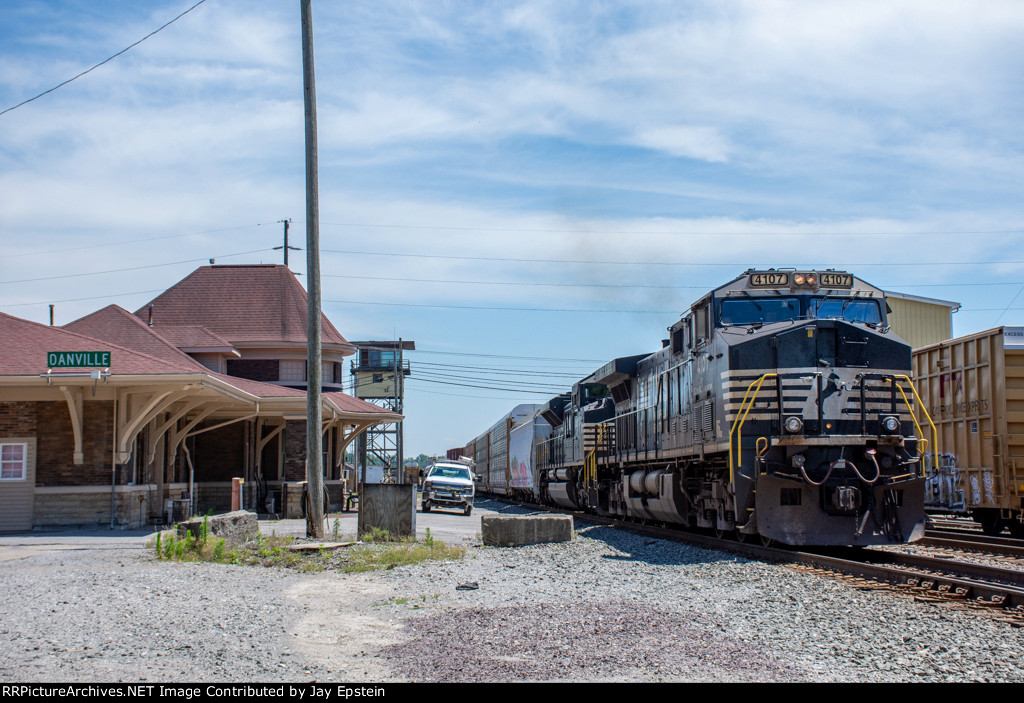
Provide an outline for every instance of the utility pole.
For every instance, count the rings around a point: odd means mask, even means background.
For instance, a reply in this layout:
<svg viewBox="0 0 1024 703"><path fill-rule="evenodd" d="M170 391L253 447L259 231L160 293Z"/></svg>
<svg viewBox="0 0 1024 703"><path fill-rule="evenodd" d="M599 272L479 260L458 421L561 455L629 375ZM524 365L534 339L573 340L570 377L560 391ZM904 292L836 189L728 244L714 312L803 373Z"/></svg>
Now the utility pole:
<svg viewBox="0 0 1024 703"><path fill-rule="evenodd" d="M307 536L318 539L324 538L322 430L321 387L321 300L319 251L317 137L311 0L300 0L301 8L305 124L306 198L307 285L308 310L307 401L307 484L309 499L307 514Z"/></svg>
<svg viewBox="0 0 1024 703"><path fill-rule="evenodd" d="M283 246L273 247L274 250L283 250L283 266L288 267L289 263L288 259L289 255L289 250L297 251L301 251L301 249L297 247L293 247L289 245L289 227L291 220L289 219L285 219L278 222L283 222L284 226L284 235Z"/></svg>
<svg viewBox="0 0 1024 703"><path fill-rule="evenodd" d="M396 352L396 412L403 413L404 387L404 370L402 349L403 345L402 339L399 338ZM405 483L405 472L403 432L403 422L397 422L396 429L397 469L400 480L399 483Z"/></svg>

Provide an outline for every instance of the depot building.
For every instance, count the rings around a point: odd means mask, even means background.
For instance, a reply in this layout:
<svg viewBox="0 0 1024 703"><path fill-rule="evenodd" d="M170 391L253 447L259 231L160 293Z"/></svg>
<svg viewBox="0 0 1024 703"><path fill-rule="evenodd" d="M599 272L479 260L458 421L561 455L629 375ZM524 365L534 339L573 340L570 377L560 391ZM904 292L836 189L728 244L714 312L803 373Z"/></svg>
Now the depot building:
<svg viewBox="0 0 1024 703"><path fill-rule="evenodd" d="M242 503L247 510L301 516L306 464L306 292L285 266L204 266L132 314L114 304L61 327L46 326L0 313L0 532L58 525L104 525L136 527L191 513L222 512L230 509L232 478L242 478ZM349 444L370 426L401 420L401 415L341 393L342 360L356 351L325 316L322 320L322 427L325 482L332 507L344 502L346 471L343 460Z"/></svg>

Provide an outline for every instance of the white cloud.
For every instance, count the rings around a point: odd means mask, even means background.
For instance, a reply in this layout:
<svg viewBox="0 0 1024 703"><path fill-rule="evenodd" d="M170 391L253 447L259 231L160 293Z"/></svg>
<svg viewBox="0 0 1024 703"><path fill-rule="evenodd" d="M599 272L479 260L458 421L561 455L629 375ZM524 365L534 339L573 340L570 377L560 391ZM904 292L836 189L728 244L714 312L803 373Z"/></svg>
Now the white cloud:
<svg viewBox="0 0 1024 703"><path fill-rule="evenodd" d="M715 128L687 126L667 126L648 129L635 135L632 142L643 147L663 151L672 155L714 162L726 162L730 149L728 141Z"/></svg>

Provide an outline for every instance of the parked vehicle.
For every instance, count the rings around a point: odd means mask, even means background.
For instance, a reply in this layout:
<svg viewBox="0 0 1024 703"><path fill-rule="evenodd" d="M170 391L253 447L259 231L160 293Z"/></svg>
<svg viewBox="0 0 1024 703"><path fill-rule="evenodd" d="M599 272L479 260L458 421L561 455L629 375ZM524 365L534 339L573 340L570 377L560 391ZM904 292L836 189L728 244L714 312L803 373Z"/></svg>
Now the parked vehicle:
<svg viewBox="0 0 1024 703"><path fill-rule="evenodd" d="M421 504L423 512L429 512L434 508L452 508L461 509L467 517L471 513L475 496L475 487L472 472L466 465L455 462L437 462L428 467L423 486Z"/></svg>

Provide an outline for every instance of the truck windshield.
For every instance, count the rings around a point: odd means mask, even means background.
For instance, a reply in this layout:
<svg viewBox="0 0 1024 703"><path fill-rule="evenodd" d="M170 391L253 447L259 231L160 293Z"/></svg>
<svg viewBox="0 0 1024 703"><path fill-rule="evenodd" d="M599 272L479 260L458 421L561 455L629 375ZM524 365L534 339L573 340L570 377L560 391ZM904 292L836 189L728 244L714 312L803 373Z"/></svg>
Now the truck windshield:
<svg viewBox="0 0 1024 703"><path fill-rule="evenodd" d="M795 320L800 317L800 304L798 298L758 297L751 297L744 299L726 299L721 302L720 313L721 325L730 325L766 324L776 322Z"/></svg>
<svg viewBox="0 0 1024 703"><path fill-rule="evenodd" d="M879 305L876 300L859 300L848 298L811 298L809 308L810 315L818 318L836 318L848 321L875 324L881 324L881 317Z"/></svg>
<svg viewBox="0 0 1024 703"><path fill-rule="evenodd" d="M460 479L471 480L468 469L463 468L436 466L430 471L429 477L434 478L456 478Z"/></svg>

